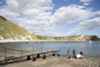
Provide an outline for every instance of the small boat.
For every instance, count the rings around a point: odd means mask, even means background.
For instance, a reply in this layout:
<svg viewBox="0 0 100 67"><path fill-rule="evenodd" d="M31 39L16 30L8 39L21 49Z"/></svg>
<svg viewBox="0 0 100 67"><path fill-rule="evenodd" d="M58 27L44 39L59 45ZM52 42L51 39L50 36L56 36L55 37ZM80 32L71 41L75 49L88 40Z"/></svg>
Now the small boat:
<svg viewBox="0 0 100 67"><path fill-rule="evenodd" d="M89 43L92 43L91 39L90 41L89 39Z"/></svg>
<svg viewBox="0 0 100 67"><path fill-rule="evenodd" d="M37 41L39 42L35 42L39 44L40 43L41 44L42 43L43 45L43 42L41 41Z"/></svg>
<svg viewBox="0 0 100 67"><path fill-rule="evenodd" d="M29 42L25 42L25 44L29 44Z"/></svg>
<svg viewBox="0 0 100 67"><path fill-rule="evenodd" d="M64 43L68 43L68 41L63 41Z"/></svg>
<svg viewBox="0 0 100 67"><path fill-rule="evenodd" d="M25 44L30 44L30 40L29 42L25 42Z"/></svg>

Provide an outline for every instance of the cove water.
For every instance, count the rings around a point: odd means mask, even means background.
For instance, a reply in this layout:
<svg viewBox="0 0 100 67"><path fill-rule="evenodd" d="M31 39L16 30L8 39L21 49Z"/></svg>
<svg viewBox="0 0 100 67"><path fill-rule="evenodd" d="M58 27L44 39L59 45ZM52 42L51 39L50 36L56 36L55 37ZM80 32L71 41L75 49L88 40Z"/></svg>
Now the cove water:
<svg viewBox="0 0 100 67"><path fill-rule="evenodd" d="M92 43L89 43L89 41L69 41L66 43L65 43L62 41L44 41L38 42L34 41L36 42L25 43L27 42L21 42L7 43L0 43L0 47L1 45L0 50L3 46L3 48L7 48L9 50L13 50L18 51L22 50L20 49L23 48L23 51L32 52L33 51L33 47L34 47L34 51L37 52L42 50L43 51L51 50L54 49L52 50L56 49L60 49L61 50L60 53L62 55L67 55L67 50L70 49L70 53L72 56L72 50L75 49L77 54L79 53L79 50L83 51L84 55L96 56L100 56L100 41L92 41Z"/></svg>

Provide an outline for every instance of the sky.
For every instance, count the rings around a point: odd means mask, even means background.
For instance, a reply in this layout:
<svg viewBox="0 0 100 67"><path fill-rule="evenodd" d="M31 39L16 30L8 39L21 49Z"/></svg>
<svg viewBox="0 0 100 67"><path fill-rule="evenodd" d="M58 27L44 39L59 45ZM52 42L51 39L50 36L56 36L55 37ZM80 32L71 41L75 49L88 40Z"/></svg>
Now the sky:
<svg viewBox="0 0 100 67"><path fill-rule="evenodd" d="M100 0L0 0L0 15L18 24L29 31L30 31L38 35L45 36L52 36L50 37L58 36L62 37L63 36L80 35L98 35L96 36L100 37Z"/></svg>

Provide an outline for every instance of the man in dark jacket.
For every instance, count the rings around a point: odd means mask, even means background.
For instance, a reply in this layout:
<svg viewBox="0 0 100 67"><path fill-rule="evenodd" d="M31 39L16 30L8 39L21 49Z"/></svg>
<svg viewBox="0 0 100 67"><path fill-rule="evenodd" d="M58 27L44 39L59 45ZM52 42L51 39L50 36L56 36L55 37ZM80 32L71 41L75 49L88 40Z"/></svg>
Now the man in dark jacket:
<svg viewBox="0 0 100 67"><path fill-rule="evenodd" d="M83 58L83 53L80 49L79 53L81 54L81 58Z"/></svg>
<svg viewBox="0 0 100 67"><path fill-rule="evenodd" d="M74 58L76 58L76 51L75 48L72 52Z"/></svg>

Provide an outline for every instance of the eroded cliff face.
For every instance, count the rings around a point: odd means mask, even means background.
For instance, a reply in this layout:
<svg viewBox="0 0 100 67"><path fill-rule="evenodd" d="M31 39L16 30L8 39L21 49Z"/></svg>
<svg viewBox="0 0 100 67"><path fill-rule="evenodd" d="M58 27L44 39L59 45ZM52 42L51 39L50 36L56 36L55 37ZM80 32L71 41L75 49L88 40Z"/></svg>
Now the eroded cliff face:
<svg viewBox="0 0 100 67"><path fill-rule="evenodd" d="M76 41L80 40L85 41L91 40L94 41L98 41L100 39L95 35L80 35L76 40Z"/></svg>
<svg viewBox="0 0 100 67"><path fill-rule="evenodd" d="M86 41L91 40L96 41L100 40L96 35L75 35L71 36L61 37L54 37L52 38L56 40L60 40L67 41L65 40L70 41Z"/></svg>

